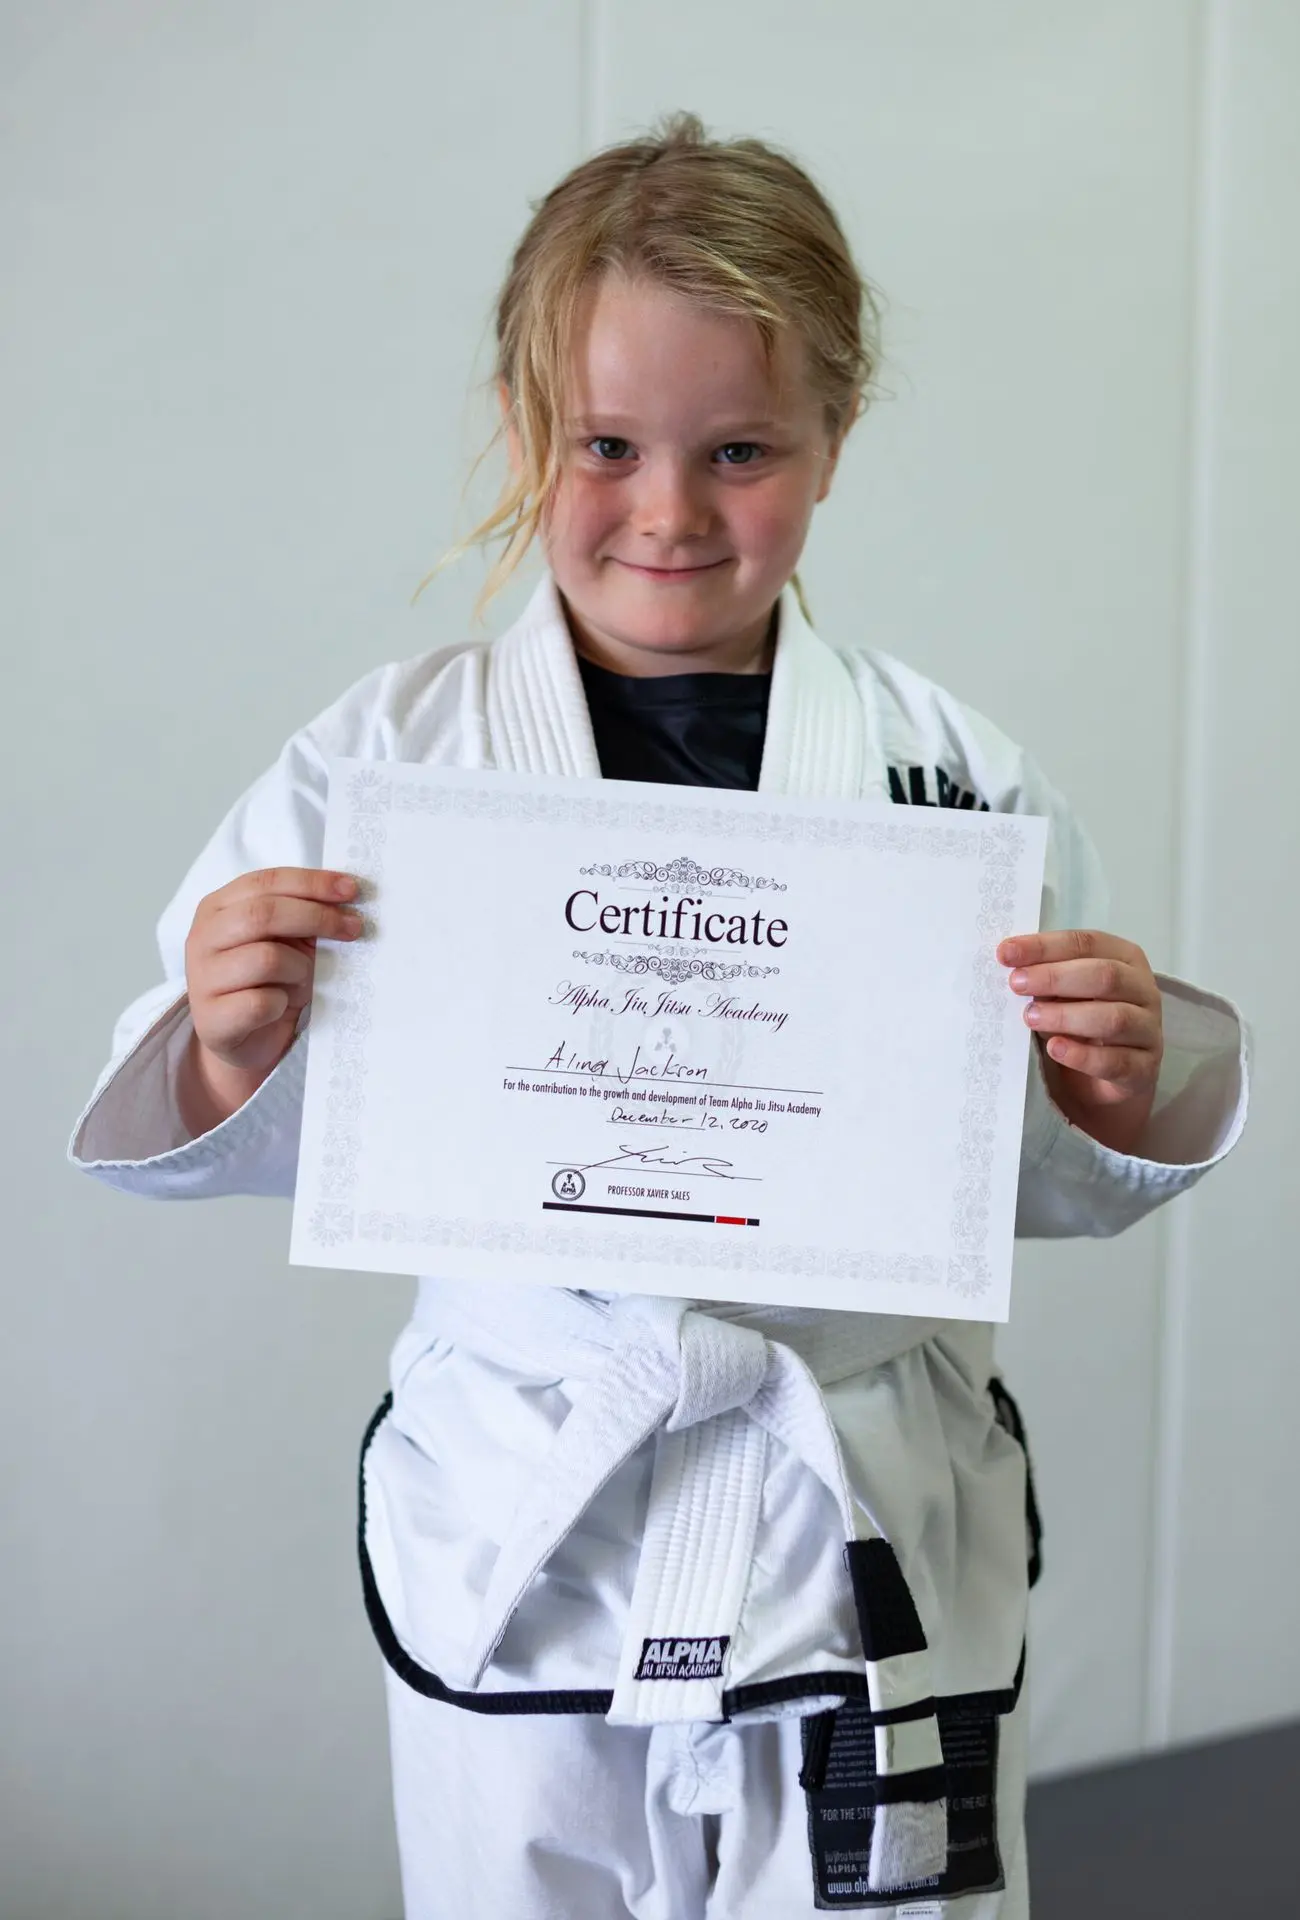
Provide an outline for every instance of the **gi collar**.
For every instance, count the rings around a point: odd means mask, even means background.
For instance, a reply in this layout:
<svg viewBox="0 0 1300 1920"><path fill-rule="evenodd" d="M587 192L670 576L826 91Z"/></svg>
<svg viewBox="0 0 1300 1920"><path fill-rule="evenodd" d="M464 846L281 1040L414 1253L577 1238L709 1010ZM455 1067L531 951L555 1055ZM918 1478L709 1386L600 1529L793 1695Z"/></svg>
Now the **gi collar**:
<svg viewBox="0 0 1300 1920"><path fill-rule="evenodd" d="M883 766L876 769L862 698L848 663L811 629L788 585L780 596L778 633L759 790L766 793L835 800L885 790ZM491 647L487 699L488 722L495 762L502 770L567 777L599 778L599 763L578 666L554 578L545 573L519 620Z"/></svg>

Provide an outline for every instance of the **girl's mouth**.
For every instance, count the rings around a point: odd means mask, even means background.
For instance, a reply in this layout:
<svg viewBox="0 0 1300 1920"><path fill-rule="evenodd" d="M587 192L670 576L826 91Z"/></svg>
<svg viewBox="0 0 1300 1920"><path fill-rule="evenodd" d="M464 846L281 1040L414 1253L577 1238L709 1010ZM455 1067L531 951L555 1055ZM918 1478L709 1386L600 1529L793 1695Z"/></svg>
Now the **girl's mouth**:
<svg viewBox="0 0 1300 1920"><path fill-rule="evenodd" d="M725 564L723 560L685 568L657 568L619 559L618 564L649 579L665 582L682 582L696 578Z"/></svg>

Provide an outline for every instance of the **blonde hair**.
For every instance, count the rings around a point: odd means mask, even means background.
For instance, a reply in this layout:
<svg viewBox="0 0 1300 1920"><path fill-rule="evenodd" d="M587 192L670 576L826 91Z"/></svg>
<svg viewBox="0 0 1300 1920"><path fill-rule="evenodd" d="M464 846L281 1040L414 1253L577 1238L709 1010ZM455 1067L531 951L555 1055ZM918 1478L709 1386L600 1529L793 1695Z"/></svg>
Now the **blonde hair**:
<svg viewBox="0 0 1300 1920"><path fill-rule="evenodd" d="M781 333L793 329L804 341L809 382L824 408L828 433L838 443L868 400L879 362L879 301L859 271L834 211L807 173L787 155L756 139L713 141L696 115L672 115L648 136L610 147L574 167L538 204L514 254L495 309L496 357L493 379L508 396L508 411L474 469L513 428L520 456L493 511L442 559L420 587L471 547L504 541L475 606L477 616L506 582L530 547L560 481L561 461L557 435L577 309L591 283L610 272L651 280L709 308L754 320L769 363Z"/></svg>

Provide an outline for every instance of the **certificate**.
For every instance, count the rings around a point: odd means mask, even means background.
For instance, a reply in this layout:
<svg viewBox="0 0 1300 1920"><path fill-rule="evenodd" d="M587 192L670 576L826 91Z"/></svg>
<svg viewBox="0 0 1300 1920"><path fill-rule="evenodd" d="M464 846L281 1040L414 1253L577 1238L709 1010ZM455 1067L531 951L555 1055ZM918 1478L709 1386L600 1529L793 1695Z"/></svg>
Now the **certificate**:
<svg viewBox="0 0 1300 1920"><path fill-rule="evenodd" d="M296 1263L691 1297L988 1320L1006 1319L1029 1034L994 951L1000 938L1037 927L1047 823L1037 818L671 787L334 760L323 862L362 879L368 932L318 949L291 1252Z"/></svg>

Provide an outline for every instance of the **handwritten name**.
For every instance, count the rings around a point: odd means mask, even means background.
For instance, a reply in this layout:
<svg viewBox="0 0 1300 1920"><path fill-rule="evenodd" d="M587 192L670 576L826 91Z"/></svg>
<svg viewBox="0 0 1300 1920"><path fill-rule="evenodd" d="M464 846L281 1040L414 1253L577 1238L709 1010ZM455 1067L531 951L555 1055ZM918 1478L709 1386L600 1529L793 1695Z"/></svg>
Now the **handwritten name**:
<svg viewBox="0 0 1300 1920"><path fill-rule="evenodd" d="M545 1063L545 1071L579 1073L601 1078L614 1078L625 1086L636 1080L681 1080L702 1081L708 1078L708 1067L680 1061L670 1050L662 1061L643 1058L641 1046L637 1046L630 1064L623 1066L611 1056L587 1057L561 1044Z"/></svg>

